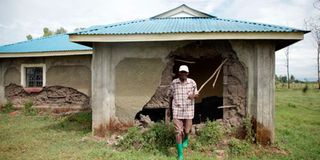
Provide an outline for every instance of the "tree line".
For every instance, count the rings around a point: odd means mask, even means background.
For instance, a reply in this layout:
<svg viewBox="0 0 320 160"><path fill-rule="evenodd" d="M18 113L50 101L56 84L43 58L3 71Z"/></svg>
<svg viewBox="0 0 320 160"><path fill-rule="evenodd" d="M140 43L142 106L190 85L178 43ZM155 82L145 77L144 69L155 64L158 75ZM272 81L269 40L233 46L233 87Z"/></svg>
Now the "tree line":
<svg viewBox="0 0 320 160"><path fill-rule="evenodd" d="M293 83L305 83L305 81L303 81L296 79L294 75L291 75L288 80L288 77L285 75L275 75L275 79L276 83L289 83L287 82L291 83L295 82Z"/></svg>
<svg viewBox="0 0 320 160"><path fill-rule="evenodd" d="M44 27L43 29L43 33L42 37L46 37L58 34L63 34L67 33L67 30L62 27L59 28L54 31L49 29L48 27ZM27 40L32 40L33 38L34 37L30 34L26 36Z"/></svg>

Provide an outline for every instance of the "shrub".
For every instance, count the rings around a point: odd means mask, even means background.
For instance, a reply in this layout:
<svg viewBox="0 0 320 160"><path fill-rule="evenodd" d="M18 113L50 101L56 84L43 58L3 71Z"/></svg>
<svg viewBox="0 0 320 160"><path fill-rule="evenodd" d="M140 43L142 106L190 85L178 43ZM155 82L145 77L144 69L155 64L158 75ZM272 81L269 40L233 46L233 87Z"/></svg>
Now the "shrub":
<svg viewBox="0 0 320 160"><path fill-rule="evenodd" d="M243 121L243 125L246 132L246 136L245 139L250 142L253 143L255 139L255 137L253 127L251 120L251 116L246 116Z"/></svg>
<svg viewBox="0 0 320 160"><path fill-rule="evenodd" d="M296 105L291 103L288 103L287 106L291 108L296 108Z"/></svg>
<svg viewBox="0 0 320 160"><path fill-rule="evenodd" d="M73 114L66 117L63 117L63 121L61 121L60 126L62 128L65 130L78 130L82 132L87 133L91 131L92 125L92 113L90 112L80 112Z"/></svg>
<svg viewBox="0 0 320 160"><path fill-rule="evenodd" d="M73 114L69 116L68 116L67 120L70 122L76 122L82 124L92 123L92 113L90 112L79 112L74 114Z"/></svg>
<svg viewBox="0 0 320 160"><path fill-rule="evenodd" d="M251 147L250 143L244 140L240 140L235 138L232 138L229 143L229 153L232 155L237 155L235 156L243 155L249 152L247 151L250 151Z"/></svg>
<svg viewBox="0 0 320 160"><path fill-rule="evenodd" d="M207 121L205 125L199 132L199 136L197 138L202 145L212 145L216 144L220 141L223 136L224 132L223 133L223 128L220 126L218 122L214 121Z"/></svg>
<svg viewBox="0 0 320 160"><path fill-rule="evenodd" d="M12 107L14 107L12 102L10 101L9 101L3 105L2 108L2 112L7 113L11 112L15 109Z"/></svg>
<svg viewBox="0 0 320 160"><path fill-rule="evenodd" d="M190 148L195 151L202 151L204 148L199 141L195 141L190 144Z"/></svg>
<svg viewBox="0 0 320 160"><path fill-rule="evenodd" d="M128 129L128 131L122 140L121 139L117 147L123 150L127 149L142 150L151 152L158 151L168 154L169 153L168 148L174 146L175 142L175 135L173 125L171 124L168 126L162 122L160 123L156 123L151 126L147 131L143 132L138 128L136 127L132 127Z"/></svg>
<svg viewBox="0 0 320 160"><path fill-rule="evenodd" d="M130 127L132 128L129 128L124 138L119 142L118 147L123 150L128 149L133 149L140 150L143 146L144 141L141 133L139 129L140 128L134 127Z"/></svg>
<svg viewBox="0 0 320 160"><path fill-rule="evenodd" d="M26 101L24 104L24 106L23 111L24 115L31 116L33 116L37 114L37 112L35 108L33 108L33 102L31 101Z"/></svg>
<svg viewBox="0 0 320 160"><path fill-rule="evenodd" d="M146 147L145 149L149 151L156 150L163 152L168 153L168 147L174 146L175 142L175 134L173 125L170 125L168 126L163 123L154 123L156 124L152 125L150 129L143 134L143 139L147 142L145 146Z"/></svg>

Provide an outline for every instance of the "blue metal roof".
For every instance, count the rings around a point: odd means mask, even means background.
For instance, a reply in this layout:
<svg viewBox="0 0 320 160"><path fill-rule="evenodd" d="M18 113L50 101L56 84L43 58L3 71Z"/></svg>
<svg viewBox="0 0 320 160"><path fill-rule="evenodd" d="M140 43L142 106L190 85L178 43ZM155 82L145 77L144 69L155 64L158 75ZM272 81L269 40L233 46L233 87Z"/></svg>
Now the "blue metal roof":
<svg viewBox="0 0 320 160"><path fill-rule="evenodd" d="M84 35L118 35L141 34L150 34L185 33L197 33L220 32L308 32L301 30L297 29L283 26L274 25L259 23L243 21L228 19L224 19L213 17L172 17L168 18L153 18L138 20L131 21L108 25L102 26L96 26L85 29L71 34Z"/></svg>
<svg viewBox="0 0 320 160"><path fill-rule="evenodd" d="M16 43L7 45L0 46L0 54L3 53L19 53L38 52L44 52L65 51L71 51L88 50L92 50L92 48L85 46L72 42L69 41L69 36L66 34L58 34L60 35L55 35L47 37L44 37L26 41Z"/></svg>

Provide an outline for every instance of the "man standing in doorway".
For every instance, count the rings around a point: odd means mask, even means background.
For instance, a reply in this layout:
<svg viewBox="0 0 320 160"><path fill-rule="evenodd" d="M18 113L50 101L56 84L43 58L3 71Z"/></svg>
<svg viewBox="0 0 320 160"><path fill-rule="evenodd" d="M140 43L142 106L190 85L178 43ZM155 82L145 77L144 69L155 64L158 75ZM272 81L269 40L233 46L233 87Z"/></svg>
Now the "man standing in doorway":
<svg viewBox="0 0 320 160"><path fill-rule="evenodd" d="M194 117L194 99L198 96L197 85L193 79L188 78L189 70L186 65L181 65L179 68L179 77L173 80L171 84L170 91L170 96L172 100L173 121L176 134L176 145L178 153L178 160L183 160L183 148L187 148L189 141L188 137L192 126L192 120Z"/></svg>

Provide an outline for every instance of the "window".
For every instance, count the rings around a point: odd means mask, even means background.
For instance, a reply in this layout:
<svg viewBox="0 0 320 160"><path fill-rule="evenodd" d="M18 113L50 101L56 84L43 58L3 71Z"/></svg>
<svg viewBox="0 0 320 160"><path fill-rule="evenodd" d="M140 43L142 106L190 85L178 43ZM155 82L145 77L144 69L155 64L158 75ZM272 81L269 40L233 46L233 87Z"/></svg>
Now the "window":
<svg viewBox="0 0 320 160"><path fill-rule="evenodd" d="M36 87L41 87L45 86L45 64L22 64L21 67L21 83L23 87L31 88Z"/></svg>
<svg viewBox="0 0 320 160"><path fill-rule="evenodd" d="M43 81L43 71L42 67L26 67L25 70L26 68L25 74L26 72L26 87L42 87Z"/></svg>

